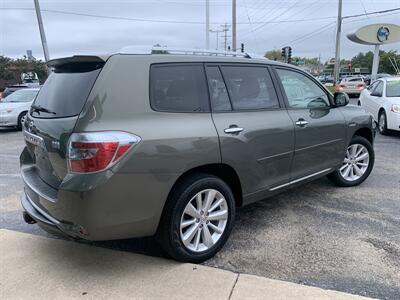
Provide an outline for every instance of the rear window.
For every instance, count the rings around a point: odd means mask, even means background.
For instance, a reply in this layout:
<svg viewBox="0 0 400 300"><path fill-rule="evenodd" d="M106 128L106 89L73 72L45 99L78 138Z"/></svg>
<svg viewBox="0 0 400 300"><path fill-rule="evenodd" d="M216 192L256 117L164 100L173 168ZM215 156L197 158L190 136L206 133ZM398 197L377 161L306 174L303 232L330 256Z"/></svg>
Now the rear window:
<svg viewBox="0 0 400 300"><path fill-rule="evenodd" d="M206 81L203 66L200 64L181 65L183 64L169 64L167 65L152 65L150 73L150 98L151 106L155 111L176 112L202 112L209 111L209 105Z"/></svg>
<svg viewBox="0 0 400 300"><path fill-rule="evenodd" d="M38 92L38 90L33 90L27 89L29 90L19 90L14 92L8 96L2 101L4 102L30 102L34 100Z"/></svg>
<svg viewBox="0 0 400 300"><path fill-rule="evenodd" d="M47 79L40 91L34 103L36 106L40 106L52 112L53 113L48 113L40 111L32 111L32 116L39 118L55 118L68 117L77 115L81 112L92 87L101 69L89 70L91 71L73 72L62 72L55 70Z"/></svg>

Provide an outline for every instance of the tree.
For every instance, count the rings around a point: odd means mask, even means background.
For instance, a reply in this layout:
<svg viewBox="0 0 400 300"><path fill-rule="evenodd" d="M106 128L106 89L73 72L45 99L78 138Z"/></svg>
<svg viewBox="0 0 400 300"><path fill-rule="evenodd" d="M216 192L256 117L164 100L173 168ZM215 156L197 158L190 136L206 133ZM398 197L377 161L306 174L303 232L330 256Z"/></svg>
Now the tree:
<svg viewBox="0 0 400 300"><path fill-rule="evenodd" d="M272 51L267 51L264 56L265 57L271 60L282 60L282 55L281 50L270 50Z"/></svg>
<svg viewBox="0 0 400 300"><path fill-rule="evenodd" d="M10 57L0 56L0 91L6 86L12 84L17 84L21 83L21 73L31 72L35 72L38 76L41 83L45 81L47 77L47 68L44 62L40 60L28 60L26 56L22 58L16 59L8 58Z"/></svg>
<svg viewBox="0 0 400 300"><path fill-rule="evenodd" d="M399 64L400 60L400 54L397 54L397 51L390 50L389 52L384 51L380 51L380 61L378 73L384 73L395 74L395 70L390 61L389 56L392 60L395 59ZM373 57L373 53L374 52L370 51L365 53L360 53L353 57L351 61L353 68L358 68L365 67L370 69L368 70L372 70Z"/></svg>

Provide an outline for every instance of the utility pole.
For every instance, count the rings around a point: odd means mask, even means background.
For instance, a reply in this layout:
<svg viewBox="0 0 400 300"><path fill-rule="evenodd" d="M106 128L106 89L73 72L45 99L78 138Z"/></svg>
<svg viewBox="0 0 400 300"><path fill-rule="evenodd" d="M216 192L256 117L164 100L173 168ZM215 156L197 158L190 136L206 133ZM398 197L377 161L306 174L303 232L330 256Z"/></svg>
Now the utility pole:
<svg viewBox="0 0 400 300"><path fill-rule="evenodd" d="M230 24L229 26L226 22L224 25L221 25L223 34L224 34L224 50L227 51L227 39L229 36L227 34L228 30L229 32L229 28Z"/></svg>
<svg viewBox="0 0 400 300"><path fill-rule="evenodd" d="M219 46L219 33L223 32L223 30L214 30L210 29L211 34L212 33L216 33L216 50L218 50Z"/></svg>
<svg viewBox="0 0 400 300"><path fill-rule="evenodd" d="M209 0L206 0L206 29L205 27L206 33L206 49L209 49L210 45L209 34L210 30L209 21Z"/></svg>
<svg viewBox="0 0 400 300"><path fill-rule="evenodd" d="M319 54L318 59L318 64L317 69L318 75L320 75L320 71L321 59L321 54Z"/></svg>
<svg viewBox="0 0 400 300"><path fill-rule="evenodd" d="M40 9L39 2L38 0L34 0L34 3L37 17L38 23L41 39L43 49L44 53L45 61L47 62L49 59L49 53L46 38L44 30L42 18Z"/></svg>
<svg viewBox="0 0 400 300"><path fill-rule="evenodd" d="M232 50L236 52L237 46L236 26L236 0L232 0Z"/></svg>
<svg viewBox="0 0 400 300"><path fill-rule="evenodd" d="M334 75L334 84L338 83L339 78L340 68L340 42L341 36L342 16L342 0L338 0L338 14L337 23L336 42L335 56Z"/></svg>

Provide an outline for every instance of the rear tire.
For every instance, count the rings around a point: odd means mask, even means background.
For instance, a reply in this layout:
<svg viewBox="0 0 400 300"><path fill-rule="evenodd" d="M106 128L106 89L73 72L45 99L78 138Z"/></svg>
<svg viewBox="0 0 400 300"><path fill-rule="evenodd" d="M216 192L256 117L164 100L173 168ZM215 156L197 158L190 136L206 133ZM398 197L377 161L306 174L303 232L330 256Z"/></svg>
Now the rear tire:
<svg viewBox="0 0 400 300"><path fill-rule="evenodd" d="M386 112L383 110L381 110L378 117L378 128L379 132L383 135L387 135L389 133L387 127L387 119Z"/></svg>
<svg viewBox="0 0 400 300"><path fill-rule="evenodd" d="M207 174L197 174L189 177L184 180L176 187L171 192L164 211L157 236L157 238L163 248L170 256L179 261L185 262L200 263L212 257L223 247L229 236L233 226L235 214L235 203L233 194L229 186L223 181L217 177ZM212 199L208 202L205 200Z"/></svg>
<svg viewBox="0 0 400 300"><path fill-rule="evenodd" d="M26 118L26 116L27 112L24 112L20 114L18 118L17 125L17 129L21 131L22 129L23 123L25 122Z"/></svg>
<svg viewBox="0 0 400 300"><path fill-rule="evenodd" d="M335 184L342 187L347 187L356 186L360 184L367 179L371 172L373 168L374 162L374 150L370 142L366 138L359 136L353 136L353 137L347 149L343 164L339 169L335 171L328 175L328 178Z"/></svg>

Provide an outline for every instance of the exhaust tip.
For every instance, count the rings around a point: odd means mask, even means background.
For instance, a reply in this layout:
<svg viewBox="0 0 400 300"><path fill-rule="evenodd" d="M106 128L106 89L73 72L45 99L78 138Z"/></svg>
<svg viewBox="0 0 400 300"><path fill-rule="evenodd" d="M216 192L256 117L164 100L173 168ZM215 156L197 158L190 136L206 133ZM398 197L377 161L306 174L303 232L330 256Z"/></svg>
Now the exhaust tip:
<svg viewBox="0 0 400 300"><path fill-rule="evenodd" d="M23 213L23 217L24 221L28 224L33 224L37 223L28 213L24 211Z"/></svg>

